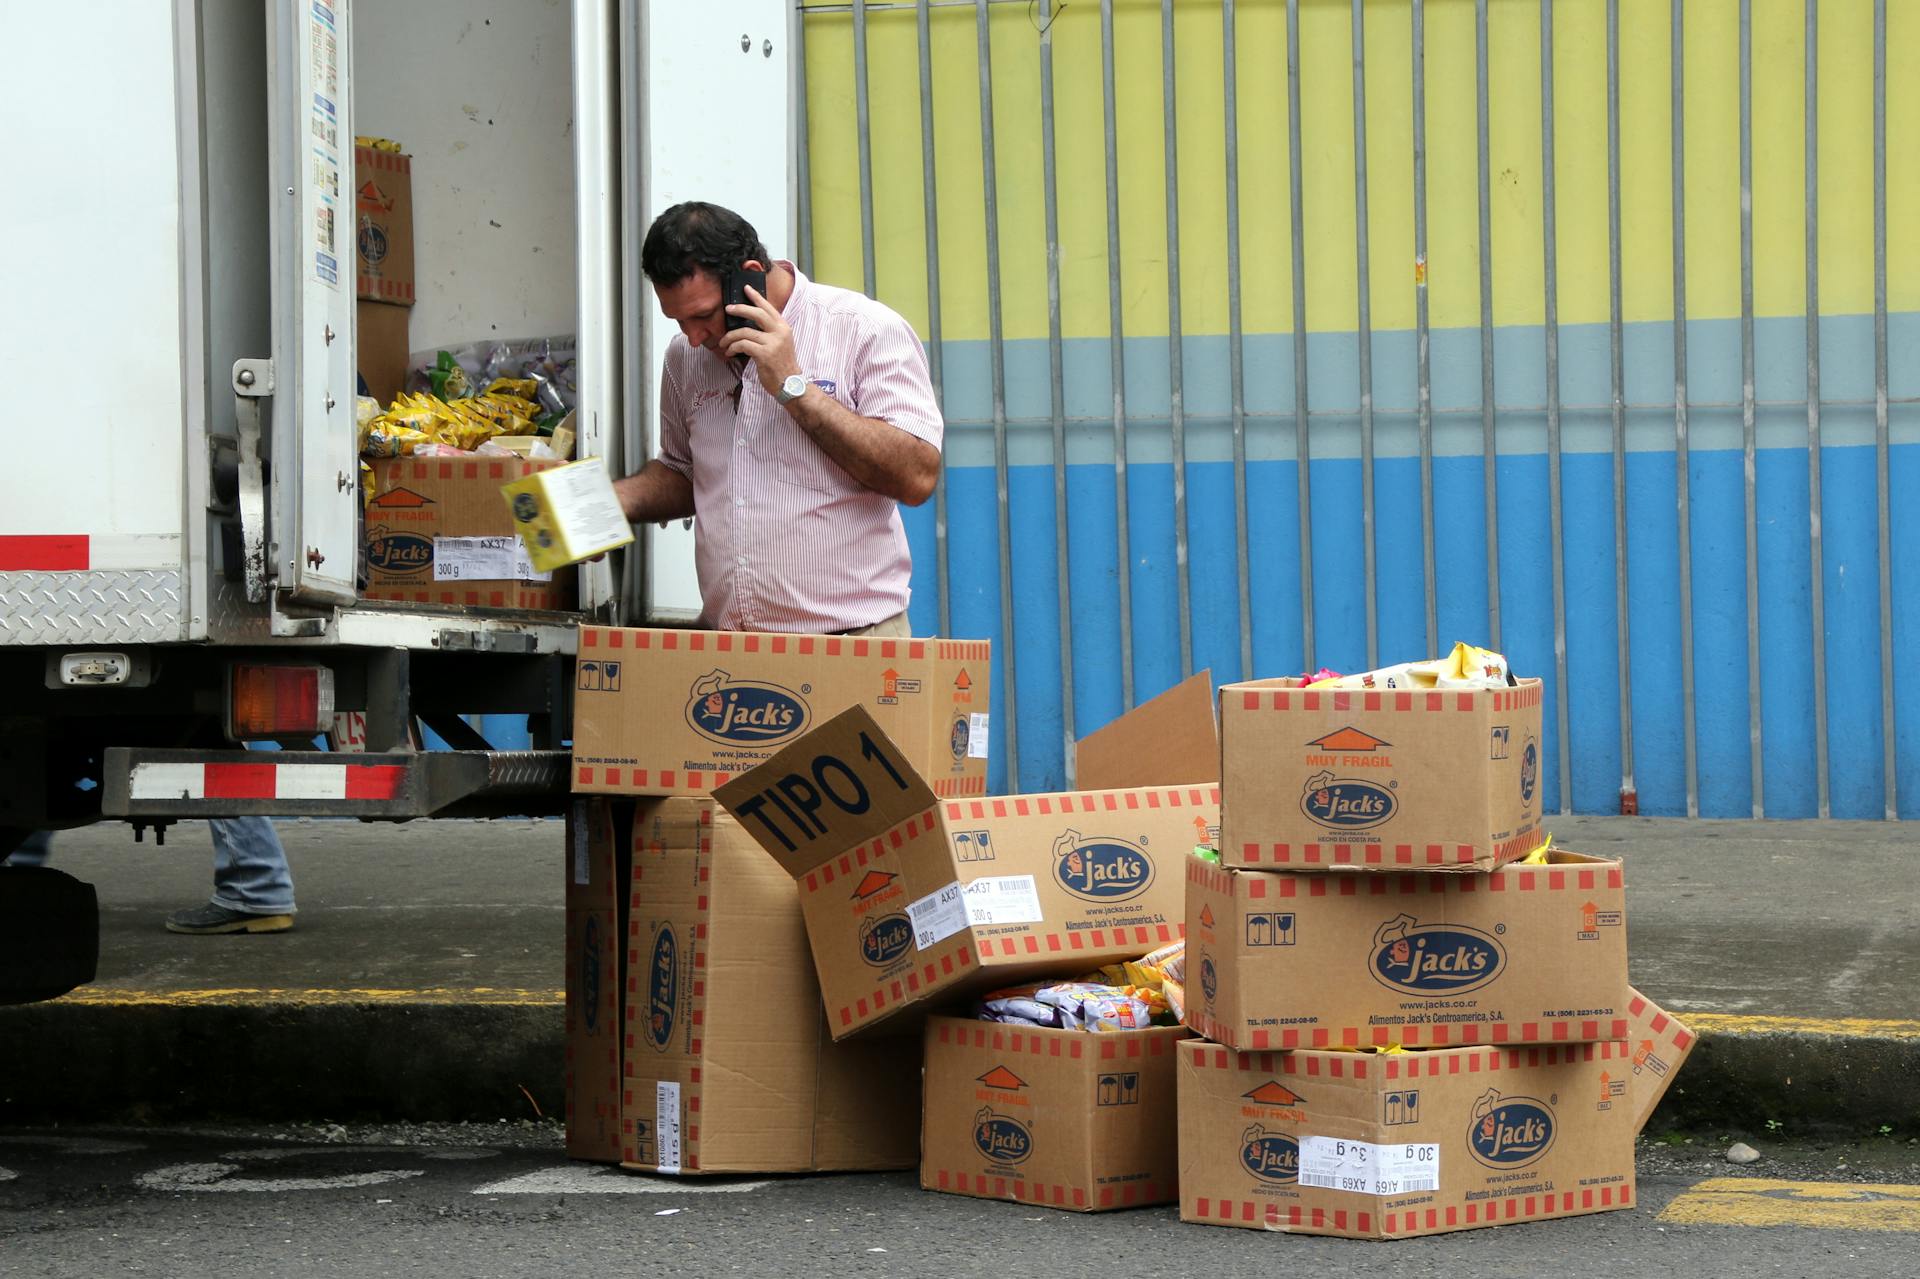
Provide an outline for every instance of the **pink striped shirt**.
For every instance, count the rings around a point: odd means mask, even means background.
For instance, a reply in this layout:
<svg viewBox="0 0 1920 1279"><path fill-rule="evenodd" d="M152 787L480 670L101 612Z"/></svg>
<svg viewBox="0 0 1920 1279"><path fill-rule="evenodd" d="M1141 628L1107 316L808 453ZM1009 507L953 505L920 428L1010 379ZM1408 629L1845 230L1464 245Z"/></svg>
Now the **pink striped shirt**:
<svg viewBox="0 0 1920 1279"><path fill-rule="evenodd" d="M717 628L828 633L872 625L907 609L911 558L896 502L861 485L820 449L762 386L750 366L743 381L730 362L677 336L668 348L662 374L659 461L691 479L695 506L696 565L706 624ZM816 386L862 417L881 419L939 448L944 425L933 396L924 348L908 322L887 307L861 294L809 281L788 262L779 263L793 273L794 287L781 313L793 330L799 368Z"/></svg>

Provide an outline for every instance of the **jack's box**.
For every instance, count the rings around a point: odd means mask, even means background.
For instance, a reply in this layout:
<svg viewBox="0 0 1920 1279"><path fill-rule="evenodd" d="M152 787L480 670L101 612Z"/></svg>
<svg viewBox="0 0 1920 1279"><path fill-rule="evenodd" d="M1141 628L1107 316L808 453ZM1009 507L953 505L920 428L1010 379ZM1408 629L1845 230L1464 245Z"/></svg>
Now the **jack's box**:
<svg viewBox="0 0 1920 1279"><path fill-rule="evenodd" d="M1644 1129L1698 1041L1698 1037L1692 1029L1637 990L1629 988L1627 1039L1632 1050L1636 1131Z"/></svg>
<svg viewBox="0 0 1920 1279"><path fill-rule="evenodd" d="M988 755L991 645L987 642L582 626L575 671L572 789L577 793L670 795L708 792L751 769L851 705L865 706L920 775L943 797L985 794Z"/></svg>
<svg viewBox="0 0 1920 1279"><path fill-rule="evenodd" d="M621 1011L625 969L622 930L625 913L621 894L628 875L632 805L598 798L573 801L566 822L568 873L566 885L565 1070L564 1078L565 1148L571 1158L615 1163L621 1156Z"/></svg>
<svg viewBox="0 0 1920 1279"><path fill-rule="evenodd" d="M1189 1033L1181 1027L1157 1027L1101 1033L1016 1026L949 1017L932 1017L925 1027L925 1079L920 1174L923 1189L1086 1212L1172 1202L1177 1198L1174 1046Z"/></svg>
<svg viewBox="0 0 1920 1279"><path fill-rule="evenodd" d="M628 1166L670 1174L759 1173L908 1168L914 1166L920 1089L919 1045L900 1038L841 1044L829 1040L794 884L709 796L642 800L635 809L628 917L621 1088L621 1161Z"/></svg>
<svg viewBox="0 0 1920 1279"><path fill-rule="evenodd" d="M799 884L811 947L833 1034L842 1038L908 1010L923 1014L930 1003L1046 977L1072 977L1109 962L1138 957L1180 936L1184 866L1218 819L1218 788L1200 785L959 800L942 799L864 708L855 705L715 792L715 796Z"/></svg>
<svg viewBox="0 0 1920 1279"><path fill-rule="evenodd" d="M1635 1117L1628 1046L1622 1042L1516 1048L1481 1046L1381 1055L1314 1051L1243 1054L1192 1039L1177 1045L1181 1219L1196 1224L1359 1238L1392 1239L1631 1207L1635 1199Z"/></svg>
<svg viewBox="0 0 1920 1279"><path fill-rule="evenodd" d="M1476 690L1307 690L1294 678L1224 685L1219 692L1223 800L1221 856L1227 866L1300 870L1487 870L1526 856L1541 842L1541 682L1526 678L1511 688Z"/></svg>
<svg viewBox="0 0 1920 1279"><path fill-rule="evenodd" d="M1327 874L1237 870L1193 860L1186 869L1187 1023L1208 1039L1242 1050L1600 1041L1626 1038L1628 994L1623 871L1620 862L1556 850L1543 865L1512 866L1486 873Z"/></svg>

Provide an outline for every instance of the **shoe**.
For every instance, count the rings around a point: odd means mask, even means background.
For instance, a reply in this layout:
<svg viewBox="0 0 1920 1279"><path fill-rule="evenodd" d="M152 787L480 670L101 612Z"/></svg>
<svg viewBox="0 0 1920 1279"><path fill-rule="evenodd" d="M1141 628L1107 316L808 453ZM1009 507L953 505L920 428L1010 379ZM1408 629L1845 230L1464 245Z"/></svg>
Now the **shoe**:
<svg viewBox="0 0 1920 1279"><path fill-rule="evenodd" d="M257 914L233 910L210 902L200 906L173 912L166 918L165 927L171 933L198 935L237 933L270 933L287 931L293 927L293 914Z"/></svg>

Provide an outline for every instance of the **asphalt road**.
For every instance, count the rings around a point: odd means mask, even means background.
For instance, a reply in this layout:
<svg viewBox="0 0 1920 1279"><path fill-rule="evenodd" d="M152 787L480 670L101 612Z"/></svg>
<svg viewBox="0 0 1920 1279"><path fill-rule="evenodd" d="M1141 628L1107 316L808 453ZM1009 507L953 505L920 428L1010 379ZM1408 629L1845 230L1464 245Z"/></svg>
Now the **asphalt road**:
<svg viewBox="0 0 1920 1279"><path fill-rule="evenodd" d="M1692 1145L1642 1147L1636 1210L1382 1244L1301 1237L1263 1238L1251 1232L1180 1224L1172 1207L1085 1216L920 1192L910 1173L739 1181L677 1181L566 1161L550 1128L506 1125L344 1129L330 1126L223 1130L0 1130L0 1273L11 1277L122 1274L280 1276L615 1274L638 1275L1273 1275L1279 1265L1312 1276L1462 1274L1484 1277L1550 1274L1807 1275L1840 1272L1852 1279L1911 1276L1920 1232L1920 1145L1895 1138L1826 1146L1772 1146L1748 1169L1726 1164L1718 1136L1703 1135Z"/></svg>

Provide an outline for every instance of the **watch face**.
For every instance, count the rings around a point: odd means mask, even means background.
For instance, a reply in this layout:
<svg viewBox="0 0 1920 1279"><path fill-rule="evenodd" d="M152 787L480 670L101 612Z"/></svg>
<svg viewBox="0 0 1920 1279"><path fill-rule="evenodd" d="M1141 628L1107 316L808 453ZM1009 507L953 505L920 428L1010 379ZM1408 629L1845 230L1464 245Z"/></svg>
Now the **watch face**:
<svg viewBox="0 0 1920 1279"><path fill-rule="evenodd" d="M807 384L803 376L799 375L792 375L784 380L781 387L782 397L789 400L798 398L803 395Z"/></svg>

